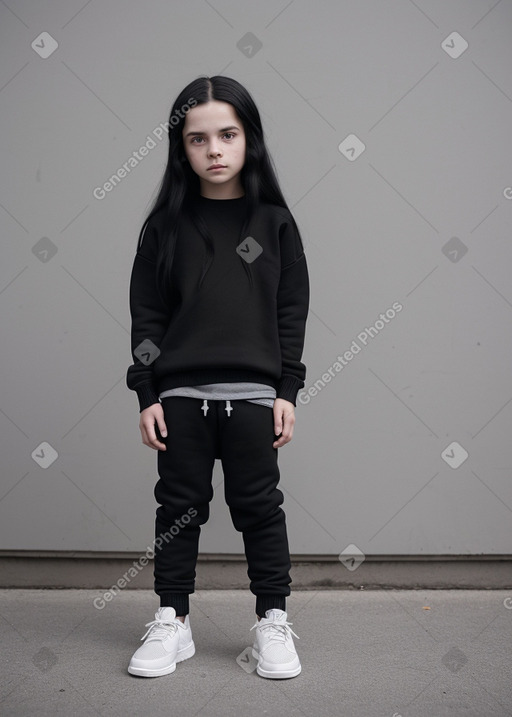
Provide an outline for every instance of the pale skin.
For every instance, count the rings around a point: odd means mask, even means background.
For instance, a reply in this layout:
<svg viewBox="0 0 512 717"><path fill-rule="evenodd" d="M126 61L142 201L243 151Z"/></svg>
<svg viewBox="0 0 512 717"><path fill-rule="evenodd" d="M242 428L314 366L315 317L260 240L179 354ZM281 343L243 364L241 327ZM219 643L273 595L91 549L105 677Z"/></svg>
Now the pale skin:
<svg viewBox="0 0 512 717"><path fill-rule="evenodd" d="M243 125L231 104L215 100L193 107L187 114L182 132L185 154L193 171L199 176L201 196L214 199L231 199L244 196L244 191L240 176L245 160L246 143ZM143 444L156 450L166 451L166 445L157 439L155 422L163 438L167 437L167 431L162 404L156 403L141 411L139 425ZM292 440L295 421L294 404L281 398L276 398L273 406L274 426L274 434L279 437L273 442L273 448L280 448ZM211 169L215 164L223 165L223 168ZM185 622L185 616L177 616L180 621Z"/></svg>

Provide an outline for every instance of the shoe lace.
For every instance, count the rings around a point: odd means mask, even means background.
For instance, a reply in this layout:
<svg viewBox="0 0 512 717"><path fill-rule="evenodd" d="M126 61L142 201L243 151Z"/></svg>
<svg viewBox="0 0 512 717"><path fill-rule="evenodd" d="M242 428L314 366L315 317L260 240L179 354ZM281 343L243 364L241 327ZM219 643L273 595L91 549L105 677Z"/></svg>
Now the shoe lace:
<svg viewBox="0 0 512 717"><path fill-rule="evenodd" d="M291 622L285 622L281 623L269 622L262 623L262 621L258 621L249 629L252 630L259 627L262 630L270 630L272 635L272 639L280 641L284 643L290 633L300 640L299 636L288 626L294 624Z"/></svg>
<svg viewBox="0 0 512 717"><path fill-rule="evenodd" d="M185 628L184 624L177 620L170 622L160 619L156 619L145 625L148 629L141 640L144 640L148 635L148 640L159 639L164 639L175 632L178 627Z"/></svg>

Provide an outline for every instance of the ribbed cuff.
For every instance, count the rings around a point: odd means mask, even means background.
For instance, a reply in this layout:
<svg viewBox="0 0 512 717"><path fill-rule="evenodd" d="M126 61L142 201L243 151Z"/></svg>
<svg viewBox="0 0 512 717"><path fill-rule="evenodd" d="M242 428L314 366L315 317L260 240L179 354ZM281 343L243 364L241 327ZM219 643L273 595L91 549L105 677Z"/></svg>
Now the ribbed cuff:
<svg viewBox="0 0 512 717"><path fill-rule="evenodd" d="M139 385L135 387L139 403L140 412L151 405L155 404L160 402L158 394L155 391L152 383L139 384Z"/></svg>
<svg viewBox="0 0 512 717"><path fill-rule="evenodd" d="M173 607L176 612L176 616L186 616L189 612L189 595L182 593L162 593L160 596L160 607Z"/></svg>
<svg viewBox="0 0 512 717"><path fill-rule="evenodd" d="M272 609L280 609L286 612L286 596L280 595L264 594L266 595L257 595L256 600L256 614L260 617L264 618L267 610Z"/></svg>
<svg viewBox="0 0 512 717"><path fill-rule="evenodd" d="M298 391L305 386L304 382L296 377L289 374L286 374L282 376L276 391L276 398L281 398L293 403L296 407L296 400Z"/></svg>

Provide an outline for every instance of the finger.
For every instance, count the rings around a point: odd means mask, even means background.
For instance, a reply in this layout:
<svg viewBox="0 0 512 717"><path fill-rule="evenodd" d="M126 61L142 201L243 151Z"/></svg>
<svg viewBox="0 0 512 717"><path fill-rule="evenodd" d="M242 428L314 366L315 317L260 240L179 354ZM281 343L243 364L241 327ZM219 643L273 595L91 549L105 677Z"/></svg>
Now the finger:
<svg viewBox="0 0 512 717"><path fill-rule="evenodd" d="M160 441L157 437L154 424L144 424L145 433L147 442L146 441L146 445L157 450L166 450L165 444Z"/></svg>
<svg viewBox="0 0 512 717"><path fill-rule="evenodd" d="M155 437L154 441L150 439L150 447L151 447L157 450L161 450L165 451L166 450L166 446Z"/></svg>
<svg viewBox="0 0 512 717"><path fill-rule="evenodd" d="M292 438L292 432L286 431L288 432L283 431L282 435L278 438L278 440L283 442L283 446L286 443L290 442Z"/></svg>
<svg viewBox="0 0 512 717"><path fill-rule="evenodd" d="M166 450L166 445L159 440L156 435L155 431L153 429L152 435L150 435L150 442L152 447L158 450Z"/></svg>
<svg viewBox="0 0 512 717"><path fill-rule="evenodd" d="M142 441L144 445L148 445L149 442L146 430L143 424L141 423L139 427L141 432Z"/></svg>
<svg viewBox="0 0 512 717"><path fill-rule="evenodd" d="M291 438L286 438L283 434L280 438L273 443L273 447L275 448L279 448L283 446L291 440Z"/></svg>
<svg viewBox="0 0 512 717"><path fill-rule="evenodd" d="M285 437L292 438L295 422L295 418L293 414L285 417L284 425L283 426L282 433Z"/></svg>
<svg viewBox="0 0 512 717"><path fill-rule="evenodd" d="M286 422L282 430L279 434L275 433L276 437L276 441L274 443L274 447L278 443L278 447L288 442L292 439L293 433L293 423Z"/></svg>

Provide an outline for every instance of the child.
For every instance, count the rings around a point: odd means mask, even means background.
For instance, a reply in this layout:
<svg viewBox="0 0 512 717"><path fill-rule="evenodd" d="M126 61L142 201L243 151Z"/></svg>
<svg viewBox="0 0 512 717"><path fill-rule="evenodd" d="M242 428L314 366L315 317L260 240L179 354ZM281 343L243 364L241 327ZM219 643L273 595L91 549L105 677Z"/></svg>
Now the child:
<svg viewBox="0 0 512 717"><path fill-rule="evenodd" d="M169 120L169 157L159 193L140 234L130 282L131 345L134 362L127 370L127 386L136 392L140 406L141 442L157 451L158 480L153 491L157 502L154 551L154 588L161 604L128 668L129 674L148 677L173 673L177 663L195 655L189 619L189 594L193 594L200 528L209 518L214 460L222 461L225 497L235 529L242 533L252 593L257 597L254 650L259 676L274 679L295 677L302 670L286 615L286 596L290 595L290 558L282 493L279 489L278 450L292 439L297 392L304 386L306 367L301 361L309 303L309 277L300 233L280 190L265 143L259 113L248 91L232 78L217 76L197 78L176 98Z"/></svg>

